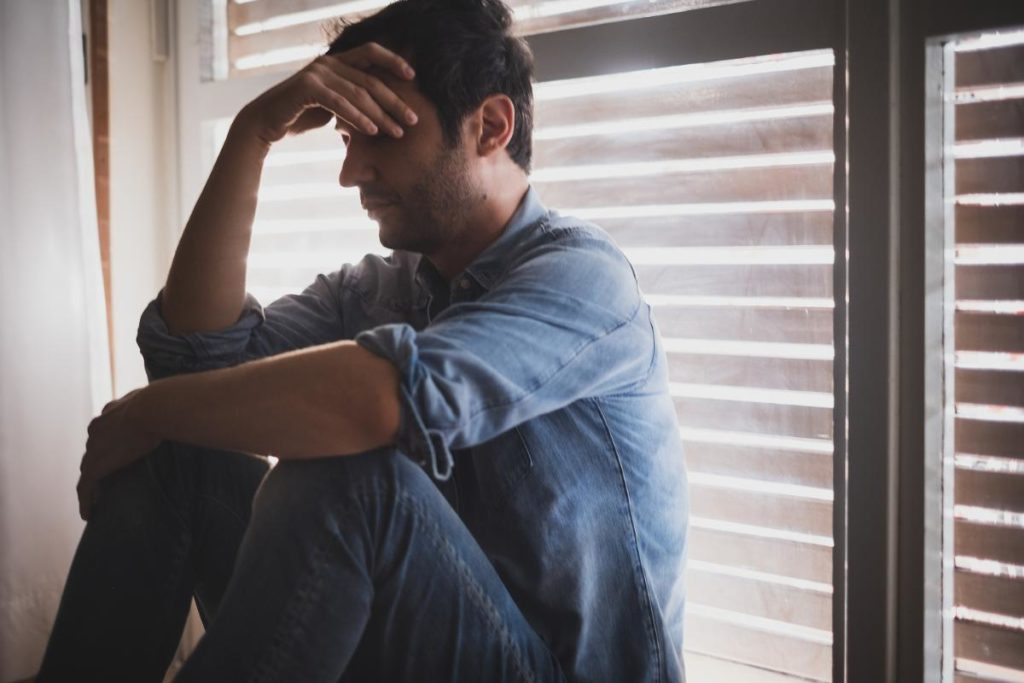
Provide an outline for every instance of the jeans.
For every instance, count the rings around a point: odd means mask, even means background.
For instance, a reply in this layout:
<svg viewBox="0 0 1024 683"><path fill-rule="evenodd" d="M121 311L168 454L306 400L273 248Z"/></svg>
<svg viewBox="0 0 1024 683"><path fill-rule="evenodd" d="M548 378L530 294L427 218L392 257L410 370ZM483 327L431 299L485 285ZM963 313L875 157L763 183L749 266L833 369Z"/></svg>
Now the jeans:
<svg viewBox="0 0 1024 683"><path fill-rule="evenodd" d="M99 497L76 551L38 681L161 681L177 647L193 594L207 631L176 681L344 681L565 680L555 657L520 612L490 562L439 489L418 466L396 449L381 449L353 456L281 462L271 470L263 458L166 442L151 454L102 481Z"/></svg>

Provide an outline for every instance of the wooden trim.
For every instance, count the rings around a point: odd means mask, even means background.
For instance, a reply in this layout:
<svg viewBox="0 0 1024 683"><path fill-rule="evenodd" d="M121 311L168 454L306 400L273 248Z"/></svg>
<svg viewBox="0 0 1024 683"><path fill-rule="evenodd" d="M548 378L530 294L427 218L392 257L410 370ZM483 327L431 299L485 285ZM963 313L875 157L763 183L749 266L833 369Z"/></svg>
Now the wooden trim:
<svg viewBox="0 0 1024 683"><path fill-rule="evenodd" d="M108 0L89 0L89 84L92 100L92 123L94 170L99 239L107 318L111 377L113 381L115 371L114 336L112 302L110 246L110 148L109 144L110 126L108 31Z"/></svg>

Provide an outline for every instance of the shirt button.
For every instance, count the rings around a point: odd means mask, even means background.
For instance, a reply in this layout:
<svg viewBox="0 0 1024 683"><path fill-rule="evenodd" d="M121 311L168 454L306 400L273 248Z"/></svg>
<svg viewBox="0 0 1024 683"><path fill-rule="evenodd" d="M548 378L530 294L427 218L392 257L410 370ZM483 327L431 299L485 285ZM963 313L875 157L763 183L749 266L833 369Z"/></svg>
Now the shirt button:
<svg viewBox="0 0 1024 683"><path fill-rule="evenodd" d="M470 285L469 279L463 278L459 280L459 287L464 290L465 290L469 289Z"/></svg>

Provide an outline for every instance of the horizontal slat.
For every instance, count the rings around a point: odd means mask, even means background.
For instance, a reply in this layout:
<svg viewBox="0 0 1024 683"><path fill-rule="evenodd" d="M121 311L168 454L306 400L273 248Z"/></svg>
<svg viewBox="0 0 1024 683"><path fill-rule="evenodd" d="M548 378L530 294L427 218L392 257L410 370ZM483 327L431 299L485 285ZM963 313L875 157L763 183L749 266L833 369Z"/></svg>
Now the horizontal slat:
<svg viewBox="0 0 1024 683"><path fill-rule="evenodd" d="M956 285L956 299L961 300L1024 300L1024 267L1011 265L992 265L985 266L957 267L955 275Z"/></svg>
<svg viewBox="0 0 1024 683"><path fill-rule="evenodd" d="M340 225L352 222L364 225L367 219L366 213L359 204L358 199L354 199L350 196L340 195L333 198L306 198L293 201L267 202L261 202L258 209L257 220L276 220L281 221L293 219L300 216L305 220L329 220L336 221Z"/></svg>
<svg viewBox="0 0 1024 683"><path fill-rule="evenodd" d="M264 21L286 15L345 4L346 0L260 0L256 2L235 3L237 2L228 2L228 15L229 29L244 25Z"/></svg>
<svg viewBox="0 0 1024 683"><path fill-rule="evenodd" d="M955 655L996 665L1024 670L1024 632L961 621L956 623L954 630Z"/></svg>
<svg viewBox="0 0 1024 683"><path fill-rule="evenodd" d="M671 127L660 130L612 132L602 135L589 135L556 139L543 139L544 129L535 129L534 154L534 167L591 163L601 159L631 159L641 161L747 155L755 154L826 150L832 147L832 114L818 116L691 127Z"/></svg>
<svg viewBox="0 0 1024 683"><path fill-rule="evenodd" d="M811 581L832 584L832 548L818 545L691 527L689 541L689 557L694 560L738 567Z"/></svg>
<svg viewBox="0 0 1024 683"><path fill-rule="evenodd" d="M955 333L957 350L1000 351L1020 353L1024 352L1024 316L1001 315L970 312L958 312L955 316ZM1020 269L1020 273L1024 276L1024 269Z"/></svg>
<svg viewBox="0 0 1024 683"><path fill-rule="evenodd" d="M730 683L794 683L793 678L785 674L776 673L760 667L756 667L694 652L687 648L685 656L686 671L688 679L695 682L708 681L726 681Z"/></svg>
<svg viewBox="0 0 1024 683"><path fill-rule="evenodd" d="M234 66L241 60L247 60L264 53L284 48L306 45L316 45L325 51L333 35L331 21L308 23L256 34L240 36L232 34L228 36L228 50L232 77L247 75L254 72L248 69L238 70ZM283 71L294 70L293 65L283 64L271 68L270 70Z"/></svg>
<svg viewBox="0 0 1024 683"><path fill-rule="evenodd" d="M606 2L596 6L580 5L581 9L565 10L555 13L550 8L565 4L547 1L539 2L520 2L515 0L507 4L527 10L533 5L534 12L517 11L515 29L517 33L532 34L585 25L620 18L647 16L673 11L678 11L730 3L738 0L621 0L617 2Z"/></svg>
<svg viewBox="0 0 1024 683"><path fill-rule="evenodd" d="M1024 425L1011 423L985 422L957 418L955 425L955 440L957 452L1020 458L1024 458Z"/></svg>
<svg viewBox="0 0 1024 683"><path fill-rule="evenodd" d="M687 648L697 652L735 660L741 662L813 680L830 681L832 664L830 644L812 643L792 637L750 629L737 624L725 623L690 613L686 622L686 634Z"/></svg>
<svg viewBox="0 0 1024 683"><path fill-rule="evenodd" d="M832 310L784 309L766 309L718 307L710 308L658 307L655 312L656 321L662 334L671 337L722 338L742 340L777 341L800 343L832 344ZM750 276L750 267L726 267L737 276Z"/></svg>
<svg viewBox="0 0 1024 683"><path fill-rule="evenodd" d="M657 177L594 179L563 182L533 182L542 200L550 206L562 208L568 213L577 208L620 204L625 205L706 202L732 202L807 199L829 199L832 195L831 165L669 174Z"/></svg>
<svg viewBox="0 0 1024 683"><path fill-rule="evenodd" d="M956 141L983 139L1017 137L1024 135L1024 99L1013 99L1000 101L962 104L956 107L955 119Z"/></svg>
<svg viewBox="0 0 1024 683"><path fill-rule="evenodd" d="M831 266L756 266L756 275L738 279L735 274L714 266L658 266L638 265L636 269L642 289L649 294L674 294L752 296L809 297L831 297L833 281Z"/></svg>
<svg viewBox="0 0 1024 683"><path fill-rule="evenodd" d="M958 205L955 210L956 239L957 243L1024 243L1024 206L1009 206L989 207L967 206Z"/></svg>
<svg viewBox="0 0 1024 683"><path fill-rule="evenodd" d="M832 536L832 506L831 502L808 500L786 496L780 496L748 491L702 486L690 481L691 512L694 516L742 524L761 525L803 533L825 536Z"/></svg>
<svg viewBox="0 0 1024 683"><path fill-rule="evenodd" d="M815 103L831 100L832 67L817 67L774 74L758 74L710 80L683 82L640 91L634 96L623 96L620 91L538 102L534 128L541 129L553 126L577 125L590 122L663 115L667 112L677 113L721 111L757 107Z"/></svg>
<svg viewBox="0 0 1024 683"><path fill-rule="evenodd" d="M993 84L1009 82L1024 81L1024 44L1005 47L961 52L955 56L955 75L956 87Z"/></svg>
<svg viewBox="0 0 1024 683"><path fill-rule="evenodd" d="M833 214L829 212L808 212L804 213L758 213L694 216L607 218L597 221L621 246L760 246L814 244L829 244L833 238Z"/></svg>
<svg viewBox="0 0 1024 683"><path fill-rule="evenodd" d="M968 370L960 369L955 372L956 401L971 403L987 403L999 405L1009 405L1024 406L1024 374L1017 372L981 370Z"/></svg>
<svg viewBox="0 0 1024 683"><path fill-rule="evenodd" d="M692 473L706 473L729 476L758 478L767 481L814 487L829 488L833 486L832 455L824 454L753 448L720 444L687 444L684 449L688 470Z"/></svg>
<svg viewBox="0 0 1024 683"><path fill-rule="evenodd" d="M1024 156L973 159L962 159L955 162L955 181L957 194L986 193L1014 193L1024 191Z"/></svg>
<svg viewBox="0 0 1024 683"><path fill-rule="evenodd" d="M955 604L969 607L975 609L1024 619L1024 579L1016 579L988 576L966 571L957 571L954 578Z"/></svg>
<svg viewBox="0 0 1024 683"><path fill-rule="evenodd" d="M674 353L669 355L669 372L671 381L704 384L746 385L767 388L831 393L833 389L833 366L830 360L807 360L772 358L751 358L697 354L682 354Z"/></svg>
<svg viewBox="0 0 1024 683"><path fill-rule="evenodd" d="M955 474L954 489L955 503L959 505L979 506L1024 513L1024 475L1016 475L958 469ZM1024 535L1024 530L1020 530L1021 535Z"/></svg>
<svg viewBox="0 0 1024 683"><path fill-rule="evenodd" d="M675 398L675 403L680 426L707 429L742 431L809 438L831 439L832 429L832 411L828 408L814 408L799 406L776 405L702 399Z"/></svg>
<svg viewBox="0 0 1024 683"><path fill-rule="evenodd" d="M1024 530L1008 527L992 526L959 520L955 522L954 534L955 554L964 555L1018 565L1024 564Z"/></svg>
<svg viewBox="0 0 1024 683"><path fill-rule="evenodd" d="M691 601L712 607L823 630L831 630L831 594L742 577L717 574L710 571L699 571L690 566L687 571L687 596Z"/></svg>

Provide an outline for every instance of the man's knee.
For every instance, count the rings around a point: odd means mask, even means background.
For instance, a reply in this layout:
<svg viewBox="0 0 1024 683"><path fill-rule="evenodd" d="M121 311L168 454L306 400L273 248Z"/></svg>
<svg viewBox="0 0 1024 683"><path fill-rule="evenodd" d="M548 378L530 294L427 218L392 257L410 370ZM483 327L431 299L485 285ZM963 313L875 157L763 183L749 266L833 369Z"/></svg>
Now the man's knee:
<svg viewBox="0 0 1024 683"><path fill-rule="evenodd" d="M375 499L382 496L393 497L400 492L407 492L430 483L423 470L400 451L392 447L384 447L363 453L351 455L304 459L281 460L266 477L256 495L254 506L285 510L344 505L350 501Z"/></svg>

